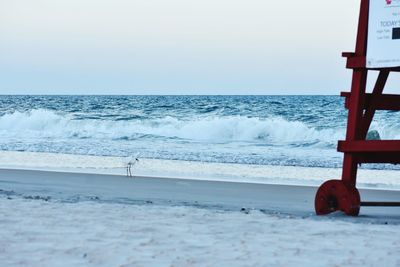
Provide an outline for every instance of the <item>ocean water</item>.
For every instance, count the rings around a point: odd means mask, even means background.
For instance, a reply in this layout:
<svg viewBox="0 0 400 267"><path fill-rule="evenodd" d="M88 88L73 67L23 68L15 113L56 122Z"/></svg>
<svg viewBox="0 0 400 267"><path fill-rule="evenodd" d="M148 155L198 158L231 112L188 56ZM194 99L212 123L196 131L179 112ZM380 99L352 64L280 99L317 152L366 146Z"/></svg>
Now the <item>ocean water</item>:
<svg viewBox="0 0 400 267"><path fill-rule="evenodd" d="M105 156L137 156L141 158L227 163L316 167L340 167L342 162L342 154L336 152L337 141L344 138L347 112L344 108L343 99L337 96L0 96L0 151L11 151L45 152ZM400 139L400 117L398 112L378 112L371 129L377 130L383 139Z"/></svg>

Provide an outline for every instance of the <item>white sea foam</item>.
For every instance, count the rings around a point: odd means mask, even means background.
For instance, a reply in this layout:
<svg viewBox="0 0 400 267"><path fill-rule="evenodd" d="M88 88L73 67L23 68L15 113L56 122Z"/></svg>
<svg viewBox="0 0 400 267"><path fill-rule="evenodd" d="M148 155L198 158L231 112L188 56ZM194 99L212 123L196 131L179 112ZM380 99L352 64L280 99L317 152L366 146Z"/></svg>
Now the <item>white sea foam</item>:
<svg viewBox="0 0 400 267"><path fill-rule="evenodd" d="M281 117L258 118L243 116L193 116L182 118L167 116L160 118L151 118L145 119L138 117L130 120L96 119L92 117L82 119L83 114L64 113L43 109L37 109L27 112L19 112L9 113L0 117L0 150L102 155L127 156L133 153L140 153L143 157L161 159L168 159L188 161L201 161L227 163L246 163L264 165L286 165L318 167L335 167L340 166L342 159L341 154L337 153L335 148L337 141L344 138L345 129L341 128L325 129L318 129L299 121L289 121ZM400 139L400 126L383 121L373 123L372 128L379 131L381 137L385 139ZM382 166L387 169L393 166Z"/></svg>
<svg viewBox="0 0 400 267"><path fill-rule="evenodd" d="M30 137L34 138L43 137L78 138L123 138L128 139L143 135L148 135L195 140L230 141L259 141L277 144L315 142L321 142L334 143L343 136L344 129L329 129L319 130L298 121L288 121L281 117L261 118L251 118L243 116L209 117L192 117L185 120L169 117L153 119L135 119L128 121L118 121L94 119L76 119L70 114L60 114L50 110L39 109L26 112L16 112L0 116L0 132L3 137L11 136Z"/></svg>
<svg viewBox="0 0 400 267"><path fill-rule="evenodd" d="M341 178L341 168L330 168L256 165L200 162L172 160L146 159L140 158L140 161L132 167L132 173L136 176L140 176L205 180L275 184L304 185L318 185L327 180ZM12 152L0 151L0 168L40 170L93 173L103 174L126 175L126 164L129 158L121 157L108 157L46 153L24 152ZM399 170L374 170L360 169L358 176L358 185L362 187L371 188L379 188L400 189Z"/></svg>

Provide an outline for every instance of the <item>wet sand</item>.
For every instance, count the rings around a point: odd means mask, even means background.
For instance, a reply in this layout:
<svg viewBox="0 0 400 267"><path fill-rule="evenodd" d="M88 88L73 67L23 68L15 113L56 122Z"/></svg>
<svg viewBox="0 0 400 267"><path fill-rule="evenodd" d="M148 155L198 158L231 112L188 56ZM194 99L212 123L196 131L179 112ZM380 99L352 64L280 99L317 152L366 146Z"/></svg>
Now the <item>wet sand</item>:
<svg viewBox="0 0 400 267"><path fill-rule="evenodd" d="M172 178L126 177L114 175L89 174L85 173L70 173L24 170L0 169L0 188L3 194L14 194L23 196L66 201L95 200L110 202L195 206L203 208L212 208L226 210L255 209L268 213L308 217L314 217L314 198L317 188L309 186L270 185L264 184L177 179ZM360 215L356 220L378 223L385 223L389 221L393 223L400 223L400 208L362 207ZM360 189L362 201L400 201L400 191ZM334 214L333 216L343 216Z"/></svg>

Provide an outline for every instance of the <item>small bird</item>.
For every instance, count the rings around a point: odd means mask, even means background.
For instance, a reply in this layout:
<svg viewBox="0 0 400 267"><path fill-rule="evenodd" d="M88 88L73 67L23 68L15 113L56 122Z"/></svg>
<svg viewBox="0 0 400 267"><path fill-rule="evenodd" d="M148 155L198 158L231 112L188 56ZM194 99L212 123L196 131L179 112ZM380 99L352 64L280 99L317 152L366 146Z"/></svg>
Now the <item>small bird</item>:
<svg viewBox="0 0 400 267"><path fill-rule="evenodd" d="M126 166L127 172L127 176L129 177L133 177L131 170L133 165L134 165L139 162L139 160L138 155L134 155L136 156L132 156L128 158L128 161Z"/></svg>

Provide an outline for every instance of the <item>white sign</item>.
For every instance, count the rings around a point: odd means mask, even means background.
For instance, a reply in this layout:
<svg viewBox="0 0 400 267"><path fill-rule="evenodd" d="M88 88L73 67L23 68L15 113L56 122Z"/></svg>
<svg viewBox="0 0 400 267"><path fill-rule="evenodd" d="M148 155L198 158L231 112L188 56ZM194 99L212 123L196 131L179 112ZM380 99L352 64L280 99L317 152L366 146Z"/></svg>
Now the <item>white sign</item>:
<svg viewBox="0 0 400 267"><path fill-rule="evenodd" d="M400 67L400 0L370 0L369 17L368 43L367 52L366 67L371 68Z"/></svg>

